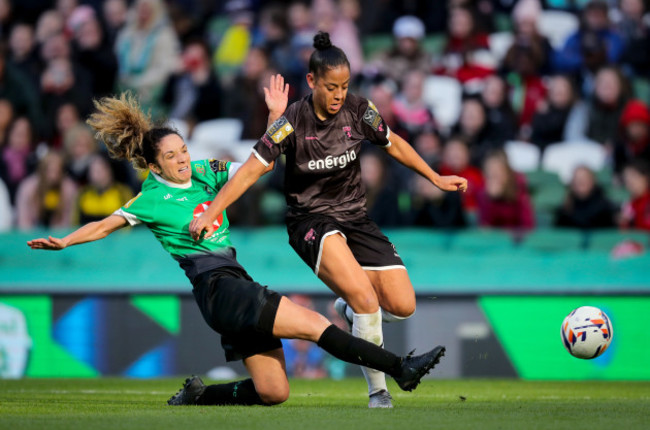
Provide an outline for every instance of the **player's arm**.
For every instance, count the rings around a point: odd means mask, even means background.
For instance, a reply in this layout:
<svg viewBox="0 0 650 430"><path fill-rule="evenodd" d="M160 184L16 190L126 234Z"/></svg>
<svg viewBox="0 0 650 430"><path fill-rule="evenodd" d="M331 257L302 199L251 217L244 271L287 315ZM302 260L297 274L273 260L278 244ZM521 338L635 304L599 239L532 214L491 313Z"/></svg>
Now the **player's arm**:
<svg viewBox="0 0 650 430"><path fill-rule="evenodd" d="M273 170L274 162L269 163L267 167L252 153L247 161L241 165L231 179L228 180L208 207L199 217L192 220L189 227L190 234L194 240L198 240L205 231L205 237L209 237L214 232L213 222L228 206L234 202L263 175L269 171Z"/></svg>
<svg viewBox="0 0 650 430"><path fill-rule="evenodd" d="M430 167L417 153L410 144L398 135L394 133L390 133L389 138L390 144L386 148L387 153L402 164L426 178L437 187L444 191L467 191L467 179L455 175L447 176L441 176Z"/></svg>
<svg viewBox="0 0 650 430"><path fill-rule="evenodd" d="M34 239L27 242L28 246L33 249L54 250L61 250L69 246L98 240L103 238L115 231L128 225L128 221L124 217L113 214L99 221L88 223L63 238L57 238L50 236L43 238Z"/></svg>
<svg viewBox="0 0 650 430"><path fill-rule="evenodd" d="M273 169L274 161L266 165L252 154L248 159L226 183L206 210L199 217L192 220L189 227L190 234L194 240L199 240L205 231L205 237L210 237L214 230L213 222L228 206L234 202L263 175ZM269 111L267 128L271 126L276 120L280 118L287 108L288 100L289 85L285 83L282 75L278 74L271 76L268 88L264 86L265 102Z"/></svg>

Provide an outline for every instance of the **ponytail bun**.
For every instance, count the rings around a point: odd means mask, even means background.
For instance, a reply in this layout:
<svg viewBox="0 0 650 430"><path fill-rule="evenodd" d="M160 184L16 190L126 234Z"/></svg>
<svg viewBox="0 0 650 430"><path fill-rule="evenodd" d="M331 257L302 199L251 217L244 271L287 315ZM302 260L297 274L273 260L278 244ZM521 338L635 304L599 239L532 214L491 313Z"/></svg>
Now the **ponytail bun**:
<svg viewBox="0 0 650 430"><path fill-rule="evenodd" d="M329 33L320 31L314 36L314 43L313 45L315 49L320 51L328 49L333 46L330 40Z"/></svg>

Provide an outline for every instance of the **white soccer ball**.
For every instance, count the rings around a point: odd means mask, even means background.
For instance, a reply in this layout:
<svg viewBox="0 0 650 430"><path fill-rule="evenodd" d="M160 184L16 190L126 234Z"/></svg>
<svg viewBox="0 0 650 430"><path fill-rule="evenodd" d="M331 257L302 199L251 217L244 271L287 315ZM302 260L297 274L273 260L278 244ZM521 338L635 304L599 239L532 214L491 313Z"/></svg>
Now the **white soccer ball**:
<svg viewBox="0 0 650 430"><path fill-rule="evenodd" d="M595 307L589 306L582 306L572 311L564 320L561 327L561 335L564 347L575 357L583 359L592 359L599 356L607 349L611 342L613 335L613 327L609 318L603 311Z"/></svg>

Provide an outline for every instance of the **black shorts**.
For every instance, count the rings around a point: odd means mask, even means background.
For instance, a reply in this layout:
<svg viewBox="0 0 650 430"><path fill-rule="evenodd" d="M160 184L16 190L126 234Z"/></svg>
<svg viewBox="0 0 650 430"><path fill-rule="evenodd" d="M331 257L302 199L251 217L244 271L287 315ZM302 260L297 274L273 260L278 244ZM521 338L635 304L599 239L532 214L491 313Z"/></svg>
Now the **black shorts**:
<svg viewBox="0 0 650 430"><path fill-rule="evenodd" d="M373 221L367 216L342 223L326 215L307 214L296 216L287 217L287 227L290 245L297 253L318 276L324 238L330 235L340 233L345 237L347 244L357 261L364 270L385 270L405 267L394 246Z"/></svg>
<svg viewBox="0 0 650 430"><path fill-rule="evenodd" d="M221 335L221 342L224 349L227 361L239 360L282 347L281 341L272 335L272 331L281 295L255 282L244 270L234 267L222 267L198 275L193 281L193 294L204 318L210 327Z"/></svg>

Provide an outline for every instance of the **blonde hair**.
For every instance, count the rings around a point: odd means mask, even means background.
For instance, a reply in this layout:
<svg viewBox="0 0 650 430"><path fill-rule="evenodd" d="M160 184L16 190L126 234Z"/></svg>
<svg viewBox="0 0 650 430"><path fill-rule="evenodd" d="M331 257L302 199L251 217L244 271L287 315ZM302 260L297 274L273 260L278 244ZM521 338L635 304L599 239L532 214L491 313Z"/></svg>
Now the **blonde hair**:
<svg viewBox="0 0 650 430"><path fill-rule="evenodd" d="M155 162L155 145L158 141L152 141L151 132L156 129L151 119L151 115L143 113L135 97L130 92L126 92L117 97L105 97L99 100L94 100L94 105L97 111L89 116L86 123L95 130L97 139L103 141L106 146L111 157L130 161L136 169L147 170L149 162Z"/></svg>

